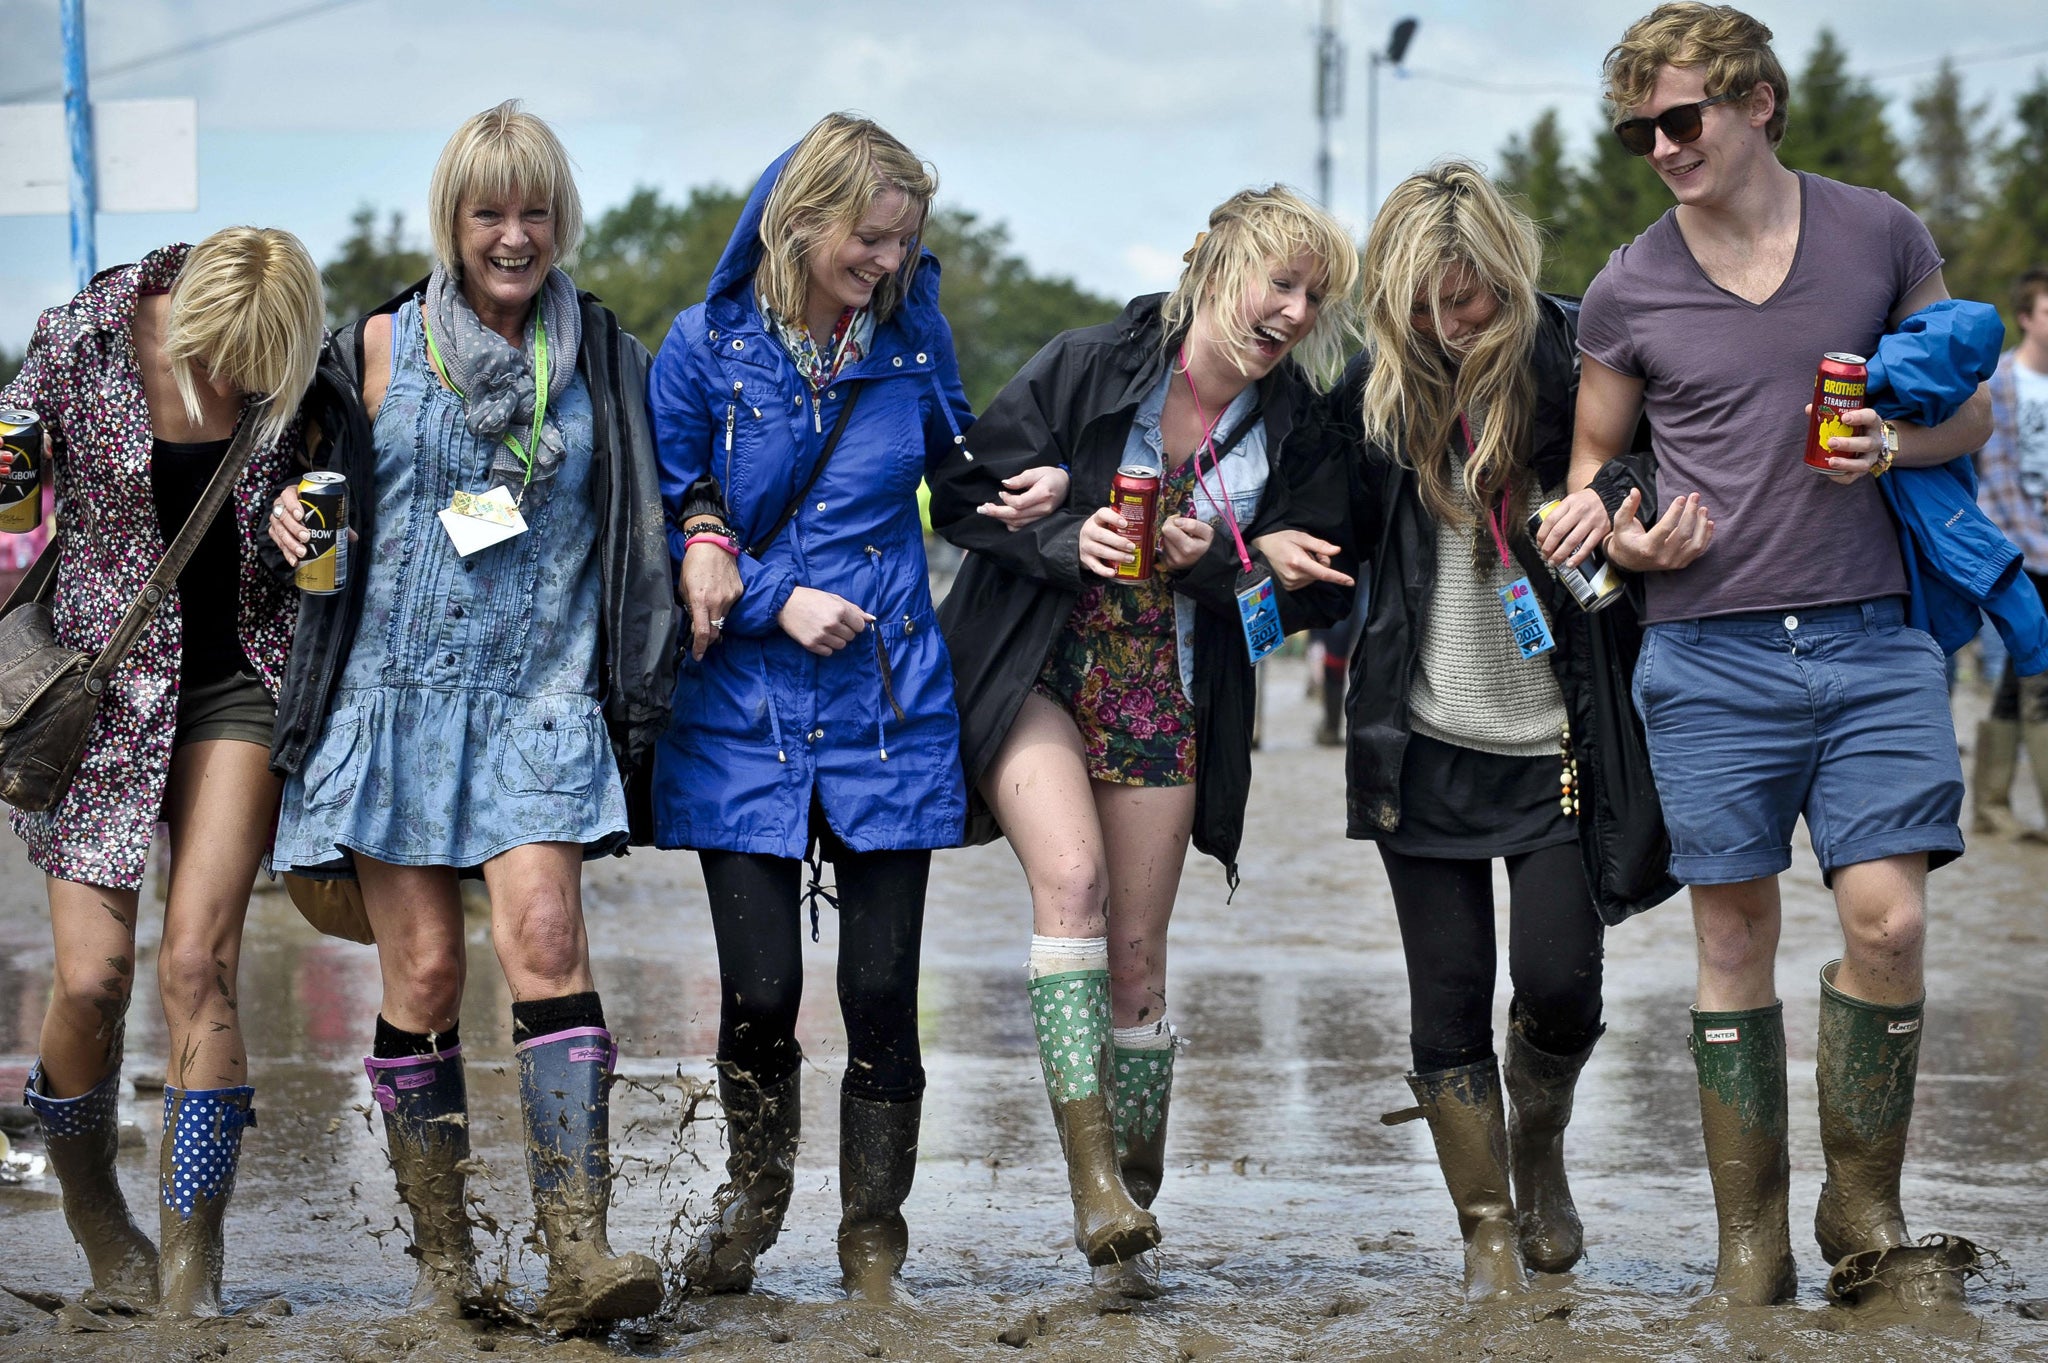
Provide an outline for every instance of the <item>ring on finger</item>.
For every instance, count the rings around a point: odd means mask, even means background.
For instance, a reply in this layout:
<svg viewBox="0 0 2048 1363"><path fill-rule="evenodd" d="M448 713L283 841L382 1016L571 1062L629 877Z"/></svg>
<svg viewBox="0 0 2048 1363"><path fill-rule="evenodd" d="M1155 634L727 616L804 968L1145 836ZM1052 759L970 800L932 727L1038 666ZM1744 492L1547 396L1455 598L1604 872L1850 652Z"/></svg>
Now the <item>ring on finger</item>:
<svg viewBox="0 0 2048 1363"><path fill-rule="evenodd" d="M715 632L721 632L725 624L725 617L720 617L710 621L710 628Z"/></svg>

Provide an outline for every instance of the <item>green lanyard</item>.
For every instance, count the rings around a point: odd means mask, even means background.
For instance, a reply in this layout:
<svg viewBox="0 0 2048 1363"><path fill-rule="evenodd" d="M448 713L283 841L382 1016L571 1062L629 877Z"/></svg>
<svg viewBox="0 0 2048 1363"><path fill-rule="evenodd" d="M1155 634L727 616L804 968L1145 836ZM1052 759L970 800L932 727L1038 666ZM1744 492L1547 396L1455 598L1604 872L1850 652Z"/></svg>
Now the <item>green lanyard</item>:
<svg viewBox="0 0 2048 1363"><path fill-rule="evenodd" d="M549 355L544 318L535 317L534 363L536 392L533 416L527 445L522 446L515 436L508 431L502 438L520 459L525 472L524 484L530 487L533 476L534 452L537 448L546 413L549 387ZM430 355L452 391L466 402L466 395L455 385L434 339L423 307L420 318Z"/></svg>

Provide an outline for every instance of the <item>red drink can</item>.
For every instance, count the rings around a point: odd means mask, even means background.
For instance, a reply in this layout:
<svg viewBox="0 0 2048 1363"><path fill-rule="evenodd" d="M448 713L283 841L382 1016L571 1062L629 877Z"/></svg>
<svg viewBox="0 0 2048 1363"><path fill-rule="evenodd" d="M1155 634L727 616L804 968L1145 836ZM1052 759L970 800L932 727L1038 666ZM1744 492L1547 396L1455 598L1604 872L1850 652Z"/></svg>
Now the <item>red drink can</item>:
<svg viewBox="0 0 2048 1363"><path fill-rule="evenodd" d="M1119 468L1111 483L1110 506L1118 511L1124 521L1123 535L1135 543L1136 559L1118 567L1114 577L1123 581L1147 581L1153 576L1155 539L1158 528L1158 510L1161 476L1157 471L1141 465L1127 465Z"/></svg>
<svg viewBox="0 0 2048 1363"><path fill-rule="evenodd" d="M1853 437L1857 432L1840 419L1844 412L1867 405L1867 365L1864 357L1842 352L1826 353L1820 364L1815 386L1804 463L1818 471L1833 472L1828 461L1835 456L1826 443L1831 437Z"/></svg>

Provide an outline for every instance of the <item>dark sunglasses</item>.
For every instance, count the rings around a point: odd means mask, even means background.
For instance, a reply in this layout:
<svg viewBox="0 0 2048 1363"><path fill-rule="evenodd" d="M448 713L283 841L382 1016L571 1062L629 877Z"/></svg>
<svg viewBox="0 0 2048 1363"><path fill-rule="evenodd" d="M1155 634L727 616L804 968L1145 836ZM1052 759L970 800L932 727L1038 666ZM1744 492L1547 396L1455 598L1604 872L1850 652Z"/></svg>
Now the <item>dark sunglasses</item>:
<svg viewBox="0 0 2048 1363"><path fill-rule="evenodd" d="M1688 144L1698 139L1703 132L1703 112L1706 108L1737 98L1732 91L1697 102L1673 106L1653 118L1643 117L1626 120L1613 126L1615 133L1626 150L1635 156L1646 156L1654 150L1656 130L1661 129L1670 141L1677 144Z"/></svg>

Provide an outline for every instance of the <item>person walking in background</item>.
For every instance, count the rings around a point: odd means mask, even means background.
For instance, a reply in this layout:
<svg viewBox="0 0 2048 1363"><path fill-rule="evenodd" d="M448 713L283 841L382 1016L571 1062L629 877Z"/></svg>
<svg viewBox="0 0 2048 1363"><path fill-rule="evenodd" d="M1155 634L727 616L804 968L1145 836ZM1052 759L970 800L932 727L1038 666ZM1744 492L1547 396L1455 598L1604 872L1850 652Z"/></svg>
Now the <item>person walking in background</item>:
<svg viewBox="0 0 2048 1363"><path fill-rule="evenodd" d="M294 592L258 559L271 489L303 461L297 413L320 353L324 304L319 273L299 239L282 230L239 227L102 272L70 303L42 314L20 373L0 394L0 406L34 409L47 433L62 521L49 606L59 642L92 653L105 646L230 454L250 444L246 464L167 595L109 680L81 766L61 800L47 812L15 811L12 824L48 880L56 979L24 1101L37 1113L72 1231L88 1259L96 1302L181 1316L219 1314L223 1227L245 1128L256 1121L236 984L249 893L276 813L280 785L266 764L296 613ZM123 1028L134 972L139 887L158 818L169 824L171 868L157 972L167 1023L160 1201L161 1254L131 1218L114 1172Z"/></svg>
<svg viewBox="0 0 2048 1363"><path fill-rule="evenodd" d="M686 1286L701 1293L750 1290L759 1256L777 1241L791 1195L800 1129L801 874L807 853L835 863L841 934L837 985L849 1042L840 1100L840 1266L848 1294L886 1302L908 1251L902 1207L912 1188L925 1081L917 1030L917 985L930 851L959 841L964 807L950 665L930 597L916 489L930 465L955 454L970 417L939 295L938 261L921 245L937 177L902 143L871 121L834 113L822 120L760 176L701 302L678 316L655 361L651 387L672 553L688 578L736 564L744 591L719 616L692 624L713 642L683 664L653 777L657 844L700 852L722 977L717 1083L730 1147L715 1217L683 1264ZM724 504L700 505L694 490L711 478ZM1043 506L1064 495L1064 475L1044 479Z"/></svg>
<svg viewBox="0 0 2048 1363"><path fill-rule="evenodd" d="M1731 7L1675 2L1634 23L1605 59L1605 86L1625 149L1648 158L1678 206L1613 256L1589 288L1580 321L1581 382L1570 505L1544 525L1543 552L1569 560L1602 540L1613 563L1644 576L1648 628L1633 686L1673 847L1671 875L1691 886L1700 964L1692 1036L1720 1235L1713 1299L1748 1306L1791 1301L1797 1284L1790 1244L1785 1036L1774 976L1781 917L1778 876L1790 866L1793 823L1803 814L1844 931L1844 957L1822 968L1817 1082L1826 1173L1814 1231L1839 1293L1888 1292L1907 1304L1935 1304L1962 1291L1941 1249L1911 1244L1898 1196L1922 1032L1926 875L1961 854L1961 778L1939 644L1905 622L1906 581L1897 532L1874 480L1895 462L1932 467L1979 448L1991 431L1983 392L1931 429L1850 409L1822 472L1803 462L1813 378L1823 350L1868 355L1897 322L1947 295L1934 242L1912 211L1884 194L1784 168L1776 153L1787 126L1789 86L1763 23ZM1644 526L1639 488L1612 515L1588 484L1630 441L1645 411L1655 434L1661 516Z"/></svg>
<svg viewBox="0 0 2048 1363"><path fill-rule="evenodd" d="M2048 603L2048 268L2025 272L2013 288L2012 305L2021 340L2003 355L1989 386L1993 435L1976 457L1981 507L2024 555L2024 570ZM1977 728L1972 787L1972 831L1984 835L2013 835L2034 843L2048 842L2048 830L2021 829L2012 815L2010 793L2020 749L2026 750L2044 811L2048 811L2048 673L2021 678L2008 657L1997 677L1990 714Z"/></svg>
<svg viewBox="0 0 2048 1363"><path fill-rule="evenodd" d="M549 1276L536 1314L563 1331L645 1314L659 1305L663 1283L651 1258L609 1249L609 1087L617 1056L591 969L580 894L582 861L622 849L629 829L621 776L643 761L665 718L675 636L674 580L661 541L657 471L645 404L647 351L561 269L582 235L582 209L566 153L551 128L510 101L465 120L441 151L428 191L436 263L429 279L334 337L327 358L362 407L336 436L328 466L345 474L358 541L346 590L308 603L282 704L275 768L288 773L273 865L313 877L356 876L376 941L384 991L368 1068L420 1262L414 1305L449 1313L475 1304L479 1294L464 1196L471 1138L458 1024L466 961L458 876L480 874L490 891L492 941L510 987L528 1170ZM293 563L308 543L295 489L281 490L272 537Z"/></svg>
<svg viewBox="0 0 2048 1363"><path fill-rule="evenodd" d="M1343 613L1352 580L1326 565L1336 545L1297 530L1340 507L1302 505L1289 495L1290 437L1305 422L1317 375L1333 371L1352 315L1357 253L1337 223L1289 189L1278 186L1237 194L1213 212L1172 295L1135 298L1117 321L1057 336L995 398L970 436L971 455L948 459L933 472L932 522L968 553L941 613L960 698L963 764L978 796L973 842L1007 835L1030 883L1034 920L1028 984L1042 1063L1070 1179L1077 1243L1106 1288L1142 1297L1158 1290L1149 1258L1160 1232L1149 1208L1161 1181L1176 1034L1167 1018L1167 930L1190 838L1234 878L1249 780L1256 683L1242 592L1258 593L1268 565L1281 584L1282 624L1294 622L1293 590L1335 590L1324 616ZM1139 551L1109 500L1112 478L1129 466L1158 477L1157 572L1147 581L1118 580ZM986 515L1010 475L1058 465L1072 469L1076 494L1056 513L1014 534Z"/></svg>

